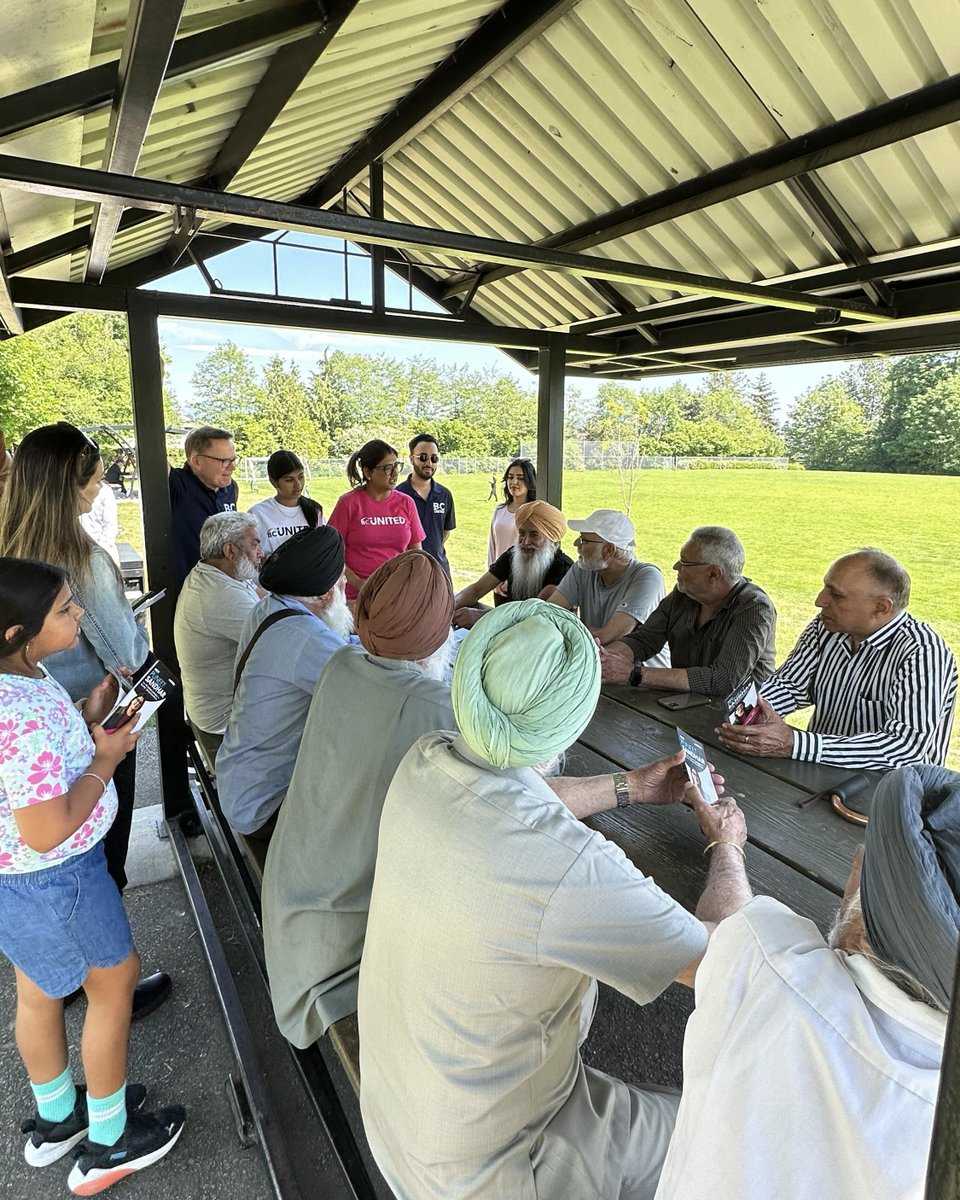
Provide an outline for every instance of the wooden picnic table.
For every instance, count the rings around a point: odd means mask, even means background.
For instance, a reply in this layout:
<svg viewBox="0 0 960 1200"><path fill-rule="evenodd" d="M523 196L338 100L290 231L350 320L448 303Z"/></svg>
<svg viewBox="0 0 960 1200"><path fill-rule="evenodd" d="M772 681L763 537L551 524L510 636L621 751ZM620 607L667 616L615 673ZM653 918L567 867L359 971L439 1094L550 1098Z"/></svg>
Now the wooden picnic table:
<svg viewBox="0 0 960 1200"><path fill-rule="evenodd" d="M755 891L776 897L826 930L832 921L856 851L863 841L863 828L841 818L824 800L801 809L798 802L857 773L848 770L786 760L740 756L722 748L714 731L725 716L721 701L694 708L672 711L656 705L657 698L671 693L611 684L604 686L594 718L568 756L566 772L576 776L637 767L677 751L677 726L705 744L716 771L725 777L725 791L736 799L746 817L749 841L746 850L747 871ZM703 889L708 863L703 856L704 842L693 813L684 806L633 806L595 816L589 823L617 843L632 861L672 896L692 911ZM867 772L871 785L850 804L866 812L881 772Z"/></svg>

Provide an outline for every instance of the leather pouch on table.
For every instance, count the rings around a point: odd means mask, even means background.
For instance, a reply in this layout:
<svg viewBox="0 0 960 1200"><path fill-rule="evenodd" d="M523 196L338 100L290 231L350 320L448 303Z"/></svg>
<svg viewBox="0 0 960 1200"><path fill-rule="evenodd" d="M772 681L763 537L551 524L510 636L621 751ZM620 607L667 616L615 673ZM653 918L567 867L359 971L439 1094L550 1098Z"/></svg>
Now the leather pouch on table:
<svg viewBox="0 0 960 1200"><path fill-rule="evenodd" d="M806 807L819 800L828 800L833 808L840 816L854 824L867 825L868 815L849 808L845 802L867 789L869 781L866 775L857 772L838 784L826 788L800 802L798 806Z"/></svg>

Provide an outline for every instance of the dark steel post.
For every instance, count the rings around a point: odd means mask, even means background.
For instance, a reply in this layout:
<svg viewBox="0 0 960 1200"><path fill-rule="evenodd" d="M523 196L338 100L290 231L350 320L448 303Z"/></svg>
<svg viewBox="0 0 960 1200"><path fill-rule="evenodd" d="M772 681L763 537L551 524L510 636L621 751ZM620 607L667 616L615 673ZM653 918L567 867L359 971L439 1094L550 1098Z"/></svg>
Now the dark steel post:
<svg viewBox="0 0 960 1200"><path fill-rule="evenodd" d="M960 956L958 956L950 1015L949 1015L930 1153L925 1196L927 1200L960 1200L960 1093Z"/></svg>
<svg viewBox="0 0 960 1200"><path fill-rule="evenodd" d="M374 313L379 316L385 314L385 266L386 254L384 245L371 246L372 290L372 302ZM370 214L373 219L384 219L383 160L378 158L371 162L369 168Z"/></svg>
<svg viewBox="0 0 960 1200"><path fill-rule="evenodd" d="M562 484L564 419L565 413L564 392L566 345L564 336L558 334L549 338L547 346L538 351L539 386L538 390L537 469L538 497L557 507L562 507Z"/></svg>
<svg viewBox="0 0 960 1200"><path fill-rule="evenodd" d="M167 588L167 596L150 610L154 652L167 666L178 669L173 637L174 587L168 471L162 387L163 372L159 341L157 298L151 294L131 290L126 294L134 418L145 541L147 578L152 589ZM157 714L164 814L169 822L192 809L187 780L187 755L182 697L179 690L160 707Z"/></svg>

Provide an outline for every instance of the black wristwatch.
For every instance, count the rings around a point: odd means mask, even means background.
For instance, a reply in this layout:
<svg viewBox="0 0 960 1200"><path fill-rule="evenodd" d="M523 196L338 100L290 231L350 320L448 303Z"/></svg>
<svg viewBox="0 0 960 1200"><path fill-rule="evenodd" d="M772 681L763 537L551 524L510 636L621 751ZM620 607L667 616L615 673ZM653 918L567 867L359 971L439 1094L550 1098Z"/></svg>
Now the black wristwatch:
<svg viewBox="0 0 960 1200"><path fill-rule="evenodd" d="M636 687L641 685L643 680L643 672L644 668L642 663L636 663L632 669L629 678L629 682L630 686Z"/></svg>

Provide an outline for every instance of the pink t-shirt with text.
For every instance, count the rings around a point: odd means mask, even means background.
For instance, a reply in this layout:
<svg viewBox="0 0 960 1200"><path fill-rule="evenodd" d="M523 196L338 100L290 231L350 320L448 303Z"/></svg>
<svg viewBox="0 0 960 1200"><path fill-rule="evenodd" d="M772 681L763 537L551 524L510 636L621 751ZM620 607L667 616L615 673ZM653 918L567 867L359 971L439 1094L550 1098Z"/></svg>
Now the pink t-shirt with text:
<svg viewBox="0 0 960 1200"><path fill-rule="evenodd" d="M339 531L344 541L346 566L363 580L387 560L422 542L425 536L413 500L405 494L393 490L384 500L375 500L361 487L340 496L327 522ZM354 599L358 592L348 583L346 589L347 599Z"/></svg>

